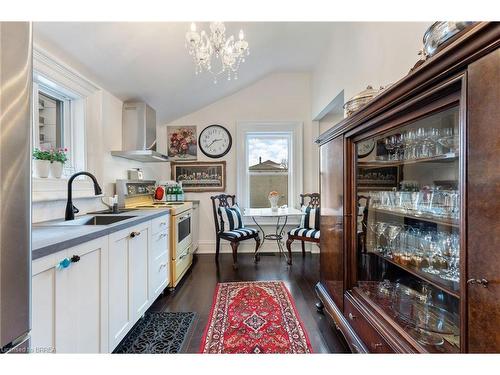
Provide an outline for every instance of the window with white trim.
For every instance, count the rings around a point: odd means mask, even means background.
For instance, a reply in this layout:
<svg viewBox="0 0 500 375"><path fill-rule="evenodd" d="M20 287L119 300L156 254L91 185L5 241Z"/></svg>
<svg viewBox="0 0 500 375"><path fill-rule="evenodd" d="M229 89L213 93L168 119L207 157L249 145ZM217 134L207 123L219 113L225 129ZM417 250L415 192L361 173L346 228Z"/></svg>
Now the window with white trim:
<svg viewBox="0 0 500 375"><path fill-rule="evenodd" d="M238 150L238 180L237 197L241 207L262 208L270 207L268 196L270 192L276 192L280 197L278 205L283 206L296 207L298 203L298 196L302 189L302 123L278 122L262 123L247 122L238 124L238 146L242 148Z"/></svg>
<svg viewBox="0 0 500 375"><path fill-rule="evenodd" d="M67 177L77 171L85 170L85 99L77 94L66 89L54 82L38 74L34 76L33 91L33 147L45 150L67 149L68 160L64 168L64 175Z"/></svg>

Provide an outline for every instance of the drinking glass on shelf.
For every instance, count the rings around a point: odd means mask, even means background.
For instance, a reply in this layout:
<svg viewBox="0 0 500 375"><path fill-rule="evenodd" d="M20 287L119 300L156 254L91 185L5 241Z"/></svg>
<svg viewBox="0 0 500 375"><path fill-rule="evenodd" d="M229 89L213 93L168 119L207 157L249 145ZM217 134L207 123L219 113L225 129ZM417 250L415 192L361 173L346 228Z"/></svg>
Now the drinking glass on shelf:
<svg viewBox="0 0 500 375"><path fill-rule="evenodd" d="M444 253L449 262L449 267L446 273L440 275L440 277L446 280L457 282L459 281L460 263L460 255L459 257L460 249L459 243L460 239L457 234L450 234L446 236L442 236L441 242L444 249Z"/></svg>
<svg viewBox="0 0 500 375"><path fill-rule="evenodd" d="M384 139L384 146L388 152L388 160L392 160L394 158L390 155L392 154L395 147L395 146L391 137L389 136Z"/></svg>
<svg viewBox="0 0 500 375"><path fill-rule="evenodd" d="M385 255L391 258L392 258L394 254L396 251L396 249L394 245L395 240L398 236L402 230L402 226L397 224L392 224L387 226L387 234L389 242L389 248Z"/></svg>
<svg viewBox="0 0 500 375"><path fill-rule="evenodd" d="M395 151L394 154L394 159L397 160L401 160L403 159L402 154L402 148L404 144L403 143L403 138L401 134L395 134L391 136L392 142L394 146Z"/></svg>
<svg viewBox="0 0 500 375"><path fill-rule="evenodd" d="M382 222L377 222L375 228L377 236L377 251L378 251L383 254L384 250L382 246L381 247L380 240L383 235L388 225L388 223Z"/></svg>
<svg viewBox="0 0 500 375"><path fill-rule="evenodd" d="M427 260L428 266L421 270L425 272L431 274L438 274L441 272L434 267L437 258L440 254L439 246L433 241L432 233L429 232L424 236L423 240L425 259Z"/></svg>

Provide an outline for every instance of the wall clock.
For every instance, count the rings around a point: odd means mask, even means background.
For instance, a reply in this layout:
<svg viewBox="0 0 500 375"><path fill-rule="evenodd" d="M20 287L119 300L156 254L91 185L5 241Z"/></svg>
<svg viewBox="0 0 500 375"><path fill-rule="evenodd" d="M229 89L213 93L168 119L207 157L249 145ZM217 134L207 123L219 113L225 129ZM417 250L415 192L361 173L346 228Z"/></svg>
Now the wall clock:
<svg viewBox="0 0 500 375"><path fill-rule="evenodd" d="M363 158L369 155L373 150L375 146L375 140L372 138L358 143L357 146L357 154L359 158Z"/></svg>
<svg viewBox="0 0 500 375"><path fill-rule="evenodd" d="M232 138L230 132L224 127L220 125L214 124L216 125L211 125L203 129L199 136L199 141L198 143L201 151L207 156L211 158L219 158L223 156L228 153L231 148L232 144Z"/></svg>

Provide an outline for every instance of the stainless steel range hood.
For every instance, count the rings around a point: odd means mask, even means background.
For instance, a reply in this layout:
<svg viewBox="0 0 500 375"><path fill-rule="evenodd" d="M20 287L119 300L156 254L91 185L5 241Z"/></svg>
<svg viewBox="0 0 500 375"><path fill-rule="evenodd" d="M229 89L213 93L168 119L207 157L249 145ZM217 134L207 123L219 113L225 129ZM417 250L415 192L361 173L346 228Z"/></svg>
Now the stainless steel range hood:
<svg viewBox="0 0 500 375"><path fill-rule="evenodd" d="M144 102L127 102L123 104L122 143L122 151L112 151L111 155L141 162L164 162L169 161L168 156L156 151L156 111Z"/></svg>

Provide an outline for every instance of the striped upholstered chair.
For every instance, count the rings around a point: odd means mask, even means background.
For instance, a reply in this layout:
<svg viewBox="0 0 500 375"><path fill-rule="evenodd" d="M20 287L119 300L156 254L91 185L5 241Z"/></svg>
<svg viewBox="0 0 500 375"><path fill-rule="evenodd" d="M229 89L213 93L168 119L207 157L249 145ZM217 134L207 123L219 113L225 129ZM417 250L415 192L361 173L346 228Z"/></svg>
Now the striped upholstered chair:
<svg viewBox="0 0 500 375"><path fill-rule="evenodd" d="M257 251L260 245L260 239L258 231L252 228L244 227L240 210L236 202L236 195L231 195L221 194L219 195L210 197L212 201L214 219L216 234L216 251L215 260L218 261L221 239L229 241L231 245L233 258L233 268L238 270L237 254L237 250L240 242L246 240L253 238L256 242L255 252Z"/></svg>
<svg viewBox="0 0 500 375"><path fill-rule="evenodd" d="M299 227L293 229L288 232L288 237L286 245L289 255L288 263L291 264L292 262L291 245L294 240L300 240L302 245L302 252L305 256L305 242L320 243L320 193L311 193L309 194L300 194L301 202L301 210L306 214L302 216ZM305 202L306 198L309 200L307 204Z"/></svg>

